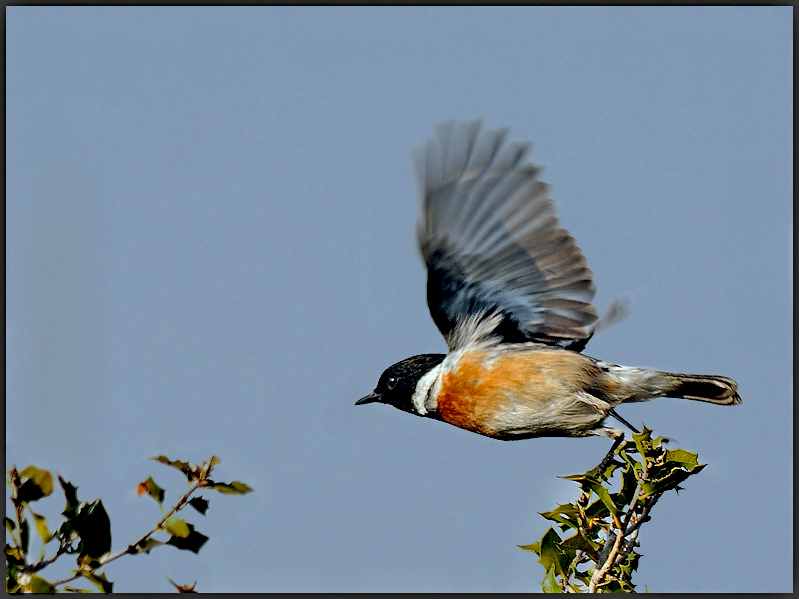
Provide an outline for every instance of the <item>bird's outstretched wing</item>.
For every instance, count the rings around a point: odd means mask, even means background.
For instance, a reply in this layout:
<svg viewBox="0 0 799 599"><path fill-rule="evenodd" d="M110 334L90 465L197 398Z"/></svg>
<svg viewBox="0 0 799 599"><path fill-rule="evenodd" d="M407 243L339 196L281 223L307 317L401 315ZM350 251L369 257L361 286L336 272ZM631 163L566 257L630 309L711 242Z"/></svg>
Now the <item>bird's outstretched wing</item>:
<svg viewBox="0 0 799 599"><path fill-rule="evenodd" d="M507 129L483 129L481 120L469 122L448 121L438 126L434 135L415 155L423 206L418 228L419 246L428 269L427 298L432 317L445 338L457 323L478 312L501 312L504 318L496 332L509 342L538 341L581 351L590 337L598 317L592 302L595 286L585 258L572 237L560 226L548 186L537 178L541 168L523 161L530 144L507 141Z"/></svg>

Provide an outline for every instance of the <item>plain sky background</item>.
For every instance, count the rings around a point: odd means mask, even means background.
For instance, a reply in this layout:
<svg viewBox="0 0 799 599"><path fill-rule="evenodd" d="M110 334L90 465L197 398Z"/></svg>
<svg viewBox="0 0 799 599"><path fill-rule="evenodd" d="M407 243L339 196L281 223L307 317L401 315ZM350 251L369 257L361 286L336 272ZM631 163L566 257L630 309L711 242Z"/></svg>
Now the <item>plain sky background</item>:
<svg viewBox="0 0 799 599"><path fill-rule="evenodd" d="M609 448L604 438L501 442L379 405L352 405L371 390L385 367L408 356L446 349L425 305L425 276L414 238L419 204L410 155L443 119L484 117L488 127L509 126L512 139L534 142L532 161L545 166L563 225L575 236L594 273L600 313L618 296L631 300L630 317L591 340L585 353L615 363L730 376L738 381L743 404L733 409L669 398L621 408L619 413L697 453L708 468L659 502L640 536L642 559L633 581L652 591L791 591L793 582L792 321L793 12L791 7L555 8L7 7L6 12L6 373L6 467L33 464L57 471L77 486L82 501L101 497L111 518L115 551L147 531L161 517L156 503L134 490L151 473L172 502L186 487L181 474L147 459L158 454L197 462L219 455L218 479L241 479L256 490L242 498L212 494L208 516L186 515L210 540L198 555L166 547L107 566L117 591L170 591L165 576L210 591L539 591L544 572L534 555L516 547L539 540L550 524L537 514L578 497L577 485L557 478L591 469ZM56 525L64 498L55 496L38 504Z"/></svg>

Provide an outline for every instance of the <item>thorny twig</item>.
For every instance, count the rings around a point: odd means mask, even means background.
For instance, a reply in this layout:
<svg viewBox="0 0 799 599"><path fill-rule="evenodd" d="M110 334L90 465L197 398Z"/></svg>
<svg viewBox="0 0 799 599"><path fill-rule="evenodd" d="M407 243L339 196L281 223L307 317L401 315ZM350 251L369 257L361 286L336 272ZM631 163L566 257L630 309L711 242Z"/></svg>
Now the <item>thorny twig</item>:
<svg viewBox="0 0 799 599"><path fill-rule="evenodd" d="M113 554L109 554L99 560L99 564L92 570L97 570L103 567L109 563L127 554L134 554L139 553L146 542L151 536L160 530L163 524L186 504L191 494L199 488L213 484L205 479L197 479L178 501L162 518L152 529L135 542L129 545L124 549ZM73 576L53 583L53 586L58 586L75 580L83 576L80 571Z"/></svg>

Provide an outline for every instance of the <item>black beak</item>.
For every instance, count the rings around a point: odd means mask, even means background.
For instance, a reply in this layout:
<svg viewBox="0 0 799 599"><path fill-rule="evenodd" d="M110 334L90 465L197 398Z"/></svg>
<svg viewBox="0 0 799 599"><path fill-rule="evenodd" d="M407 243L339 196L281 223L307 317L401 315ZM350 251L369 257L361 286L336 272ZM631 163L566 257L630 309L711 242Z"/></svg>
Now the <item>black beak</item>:
<svg viewBox="0 0 799 599"><path fill-rule="evenodd" d="M358 400L354 405L359 405L371 403L378 402L382 399L382 395L375 392L373 392L368 395Z"/></svg>

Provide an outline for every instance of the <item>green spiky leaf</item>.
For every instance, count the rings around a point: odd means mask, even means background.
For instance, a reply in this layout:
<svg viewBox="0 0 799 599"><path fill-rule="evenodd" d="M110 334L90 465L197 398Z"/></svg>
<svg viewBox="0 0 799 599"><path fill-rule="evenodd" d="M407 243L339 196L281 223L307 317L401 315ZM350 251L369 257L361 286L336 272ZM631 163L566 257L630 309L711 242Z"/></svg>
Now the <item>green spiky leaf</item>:
<svg viewBox="0 0 799 599"><path fill-rule="evenodd" d="M541 542L536 542L538 543L534 543L527 545L518 545L519 548L528 551L533 552L540 555L541 547Z"/></svg>
<svg viewBox="0 0 799 599"><path fill-rule="evenodd" d="M253 490L247 485L239 481L233 481L230 483L225 483L213 482L209 487L223 494L245 494L250 492Z"/></svg>
<svg viewBox="0 0 799 599"><path fill-rule="evenodd" d="M543 535L541 542L540 547L539 561L547 570L554 567L557 574L563 576L568 569L568 565L573 555L573 551L569 549L564 550L561 544L561 537L551 528Z"/></svg>
<svg viewBox="0 0 799 599"><path fill-rule="evenodd" d="M26 555L29 549L30 531L28 521L24 517L19 520L21 549Z"/></svg>
<svg viewBox="0 0 799 599"><path fill-rule="evenodd" d="M199 467L193 466L187 462L176 460L171 460L167 457L163 455L160 455L151 459L158 462L175 468L181 471L187 478L191 482L201 477L201 472Z"/></svg>
<svg viewBox="0 0 799 599"><path fill-rule="evenodd" d="M70 518L77 514L80 503L77 496L77 486L75 486L65 480L59 475L59 481L64 493L66 501L66 505L64 510L62 513L65 517Z"/></svg>
<svg viewBox="0 0 799 599"><path fill-rule="evenodd" d="M213 455L208 462L203 465L202 472L202 478L206 478L217 464L219 464L221 461L217 456Z"/></svg>
<svg viewBox="0 0 799 599"><path fill-rule="evenodd" d="M175 515L172 515L164 521L162 528L172 535L176 537L184 538L188 537L191 531L185 520L179 518Z"/></svg>
<svg viewBox="0 0 799 599"><path fill-rule="evenodd" d="M93 583L102 593L113 593L113 582L108 581L104 572L100 574L93 572L82 572L82 576Z"/></svg>
<svg viewBox="0 0 799 599"><path fill-rule="evenodd" d="M97 559L110 551L111 547L111 531L109 518L101 500L97 499L90 504L83 504L73 519L73 526L80 538L79 552L80 556Z"/></svg>
<svg viewBox="0 0 799 599"><path fill-rule="evenodd" d="M49 531L47 527L46 518L41 515L36 513L29 509L30 513L34 517L35 525L43 543L45 544L51 541L53 538Z"/></svg>
<svg viewBox="0 0 799 599"><path fill-rule="evenodd" d="M167 580L176 588L179 593L196 593L195 589L197 581L191 584L186 584L180 585L167 577Z"/></svg>
<svg viewBox="0 0 799 599"><path fill-rule="evenodd" d="M56 588L52 583L37 575L33 575L26 586L27 590L32 593L36 593L51 594L56 592Z"/></svg>
<svg viewBox="0 0 799 599"><path fill-rule="evenodd" d="M555 567L553 566L548 569L544 579L542 583L542 590L546 593L561 593L563 592L561 588L558 584L555 577Z"/></svg>
<svg viewBox="0 0 799 599"><path fill-rule="evenodd" d="M540 512L540 515L549 520L554 521L560 524L563 531L569 528L577 529L579 526L578 517L579 519L579 512L576 506L572 504L561 504L554 510L547 512Z"/></svg>
<svg viewBox="0 0 799 599"><path fill-rule="evenodd" d="M652 437L652 431L644 426L641 434L635 434L616 449L614 459L601 469L597 467L583 474L561 477L578 483L583 492L576 502L557 506L554 510L540 513L544 517L556 523L562 531L573 529L576 533L562 540L553 528L549 529L540 542L519 547L537 554L547 574L541 586L546 592L585 591L579 583L588 586L598 563L604 560L616 534L620 532L617 527L629 517L643 518L663 493L672 489L679 492L681 483L688 477L701 471L706 465L700 464L697 455L683 449L665 450L662 437ZM624 558L619 558L604 576L597 590L604 592L636 592L631 577L637 567L640 554L630 549ZM621 475L619 490L611 492L611 477L618 471ZM635 548L638 542L632 541Z"/></svg>
<svg viewBox="0 0 799 599"><path fill-rule="evenodd" d="M157 484L150 475L144 482L138 483L137 492L140 495L147 494L152 497L161 505L163 502L165 495L165 490Z"/></svg>
<svg viewBox="0 0 799 599"><path fill-rule="evenodd" d="M135 547L135 553L148 553L155 547L163 545L164 543L150 537L144 541L139 543Z"/></svg>
<svg viewBox="0 0 799 599"><path fill-rule="evenodd" d="M172 536L166 543L183 550L188 550L198 554L203 544L208 541L208 537L196 531L193 525L189 524L188 525L190 532L188 536L184 537Z"/></svg>
<svg viewBox="0 0 799 599"><path fill-rule="evenodd" d="M24 566L25 562L22 556L22 552L19 547L13 546L7 543L5 549L6 560L8 566Z"/></svg>
<svg viewBox="0 0 799 599"><path fill-rule="evenodd" d="M188 503L195 509L202 514L205 515L208 509L209 503L206 499L201 496L198 496L191 499Z"/></svg>
<svg viewBox="0 0 799 599"><path fill-rule="evenodd" d="M51 494L53 490L53 480L50 472L31 465L19 472L19 477L22 483L17 492L17 501L29 503L35 501Z"/></svg>
<svg viewBox="0 0 799 599"><path fill-rule="evenodd" d="M559 477L567 480L571 480L578 483L584 491L590 491L596 494L602 502L614 515L618 515L621 511L615 503L601 481L590 474L584 474Z"/></svg>

